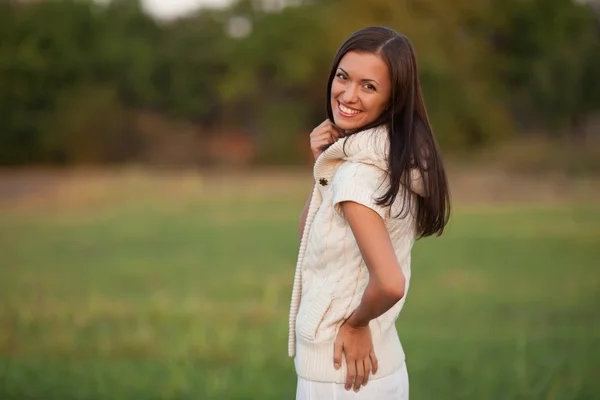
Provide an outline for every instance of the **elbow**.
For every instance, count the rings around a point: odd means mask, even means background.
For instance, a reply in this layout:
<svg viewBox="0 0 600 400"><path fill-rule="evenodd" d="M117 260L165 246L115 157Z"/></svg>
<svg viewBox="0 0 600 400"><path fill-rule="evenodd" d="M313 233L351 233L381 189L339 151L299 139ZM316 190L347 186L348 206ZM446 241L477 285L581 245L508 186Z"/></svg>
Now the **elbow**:
<svg viewBox="0 0 600 400"><path fill-rule="evenodd" d="M389 299L395 303L401 300L405 295L405 279L403 275L395 279L390 279L383 282L382 286L382 290Z"/></svg>
<svg viewBox="0 0 600 400"><path fill-rule="evenodd" d="M387 296L395 303L399 301L403 298L405 294L405 290L404 287L396 287L392 288L389 288L386 292Z"/></svg>

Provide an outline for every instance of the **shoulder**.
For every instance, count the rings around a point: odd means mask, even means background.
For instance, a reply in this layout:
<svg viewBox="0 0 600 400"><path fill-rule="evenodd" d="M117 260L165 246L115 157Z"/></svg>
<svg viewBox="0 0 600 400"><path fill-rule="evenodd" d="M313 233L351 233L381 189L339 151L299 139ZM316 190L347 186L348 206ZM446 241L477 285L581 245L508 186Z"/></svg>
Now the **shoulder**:
<svg viewBox="0 0 600 400"><path fill-rule="evenodd" d="M331 182L332 198L333 205L340 216L343 216L343 212L342 203L350 201L367 207L375 211L383 218L387 216L386 208L379 205L377 199L383 196L389 188L387 175L384 171L377 167L372 165L358 162L345 161L340 164L335 173Z"/></svg>
<svg viewBox="0 0 600 400"><path fill-rule="evenodd" d="M382 126L370 129L349 136L344 144L344 160L354 162L371 165L385 171L389 170L388 169L389 141L388 131L386 127Z"/></svg>

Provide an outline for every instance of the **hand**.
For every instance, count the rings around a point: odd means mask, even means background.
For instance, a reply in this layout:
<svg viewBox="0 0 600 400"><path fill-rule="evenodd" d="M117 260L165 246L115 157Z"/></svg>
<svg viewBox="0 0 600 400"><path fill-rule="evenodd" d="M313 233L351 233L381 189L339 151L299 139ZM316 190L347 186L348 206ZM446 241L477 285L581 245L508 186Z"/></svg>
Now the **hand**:
<svg viewBox="0 0 600 400"><path fill-rule="evenodd" d="M313 155L315 160L319 157L325 147L336 141L341 135L340 133L331 121L328 119L312 130L310 137L310 144Z"/></svg>
<svg viewBox="0 0 600 400"><path fill-rule="evenodd" d="M345 389L350 390L353 386L355 393L359 391L361 385L363 386L367 384L371 371L376 374L378 367L378 362L374 352L371 334L369 326L351 326L346 319L339 330L334 347L334 365L336 369L340 369L342 362L342 352L345 354L347 370Z"/></svg>

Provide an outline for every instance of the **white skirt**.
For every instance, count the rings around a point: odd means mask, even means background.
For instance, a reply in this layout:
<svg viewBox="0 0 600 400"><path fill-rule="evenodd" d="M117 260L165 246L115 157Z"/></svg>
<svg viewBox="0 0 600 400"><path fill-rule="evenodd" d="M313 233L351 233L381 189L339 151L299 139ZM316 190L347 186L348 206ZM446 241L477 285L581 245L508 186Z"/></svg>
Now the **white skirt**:
<svg viewBox="0 0 600 400"><path fill-rule="evenodd" d="M353 389L347 391L343 384L328 382L319 382L306 380L299 377L297 387L296 400L398 400L409 400L409 384L408 375L405 362L401 368L392 374L379 379L369 380L366 386L362 386L357 394Z"/></svg>

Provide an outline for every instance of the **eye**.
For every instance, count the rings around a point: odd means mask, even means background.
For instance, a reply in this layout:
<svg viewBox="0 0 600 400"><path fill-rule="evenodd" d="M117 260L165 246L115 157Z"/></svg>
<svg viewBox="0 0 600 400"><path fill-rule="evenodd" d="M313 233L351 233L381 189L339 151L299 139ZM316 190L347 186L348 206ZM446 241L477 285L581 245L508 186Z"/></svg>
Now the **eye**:
<svg viewBox="0 0 600 400"><path fill-rule="evenodd" d="M336 75L336 77L340 79L345 80L347 79L345 74L341 72L338 72Z"/></svg>
<svg viewBox="0 0 600 400"><path fill-rule="evenodd" d="M376 89L374 85L368 83L364 85L364 87L370 90L376 91Z"/></svg>

